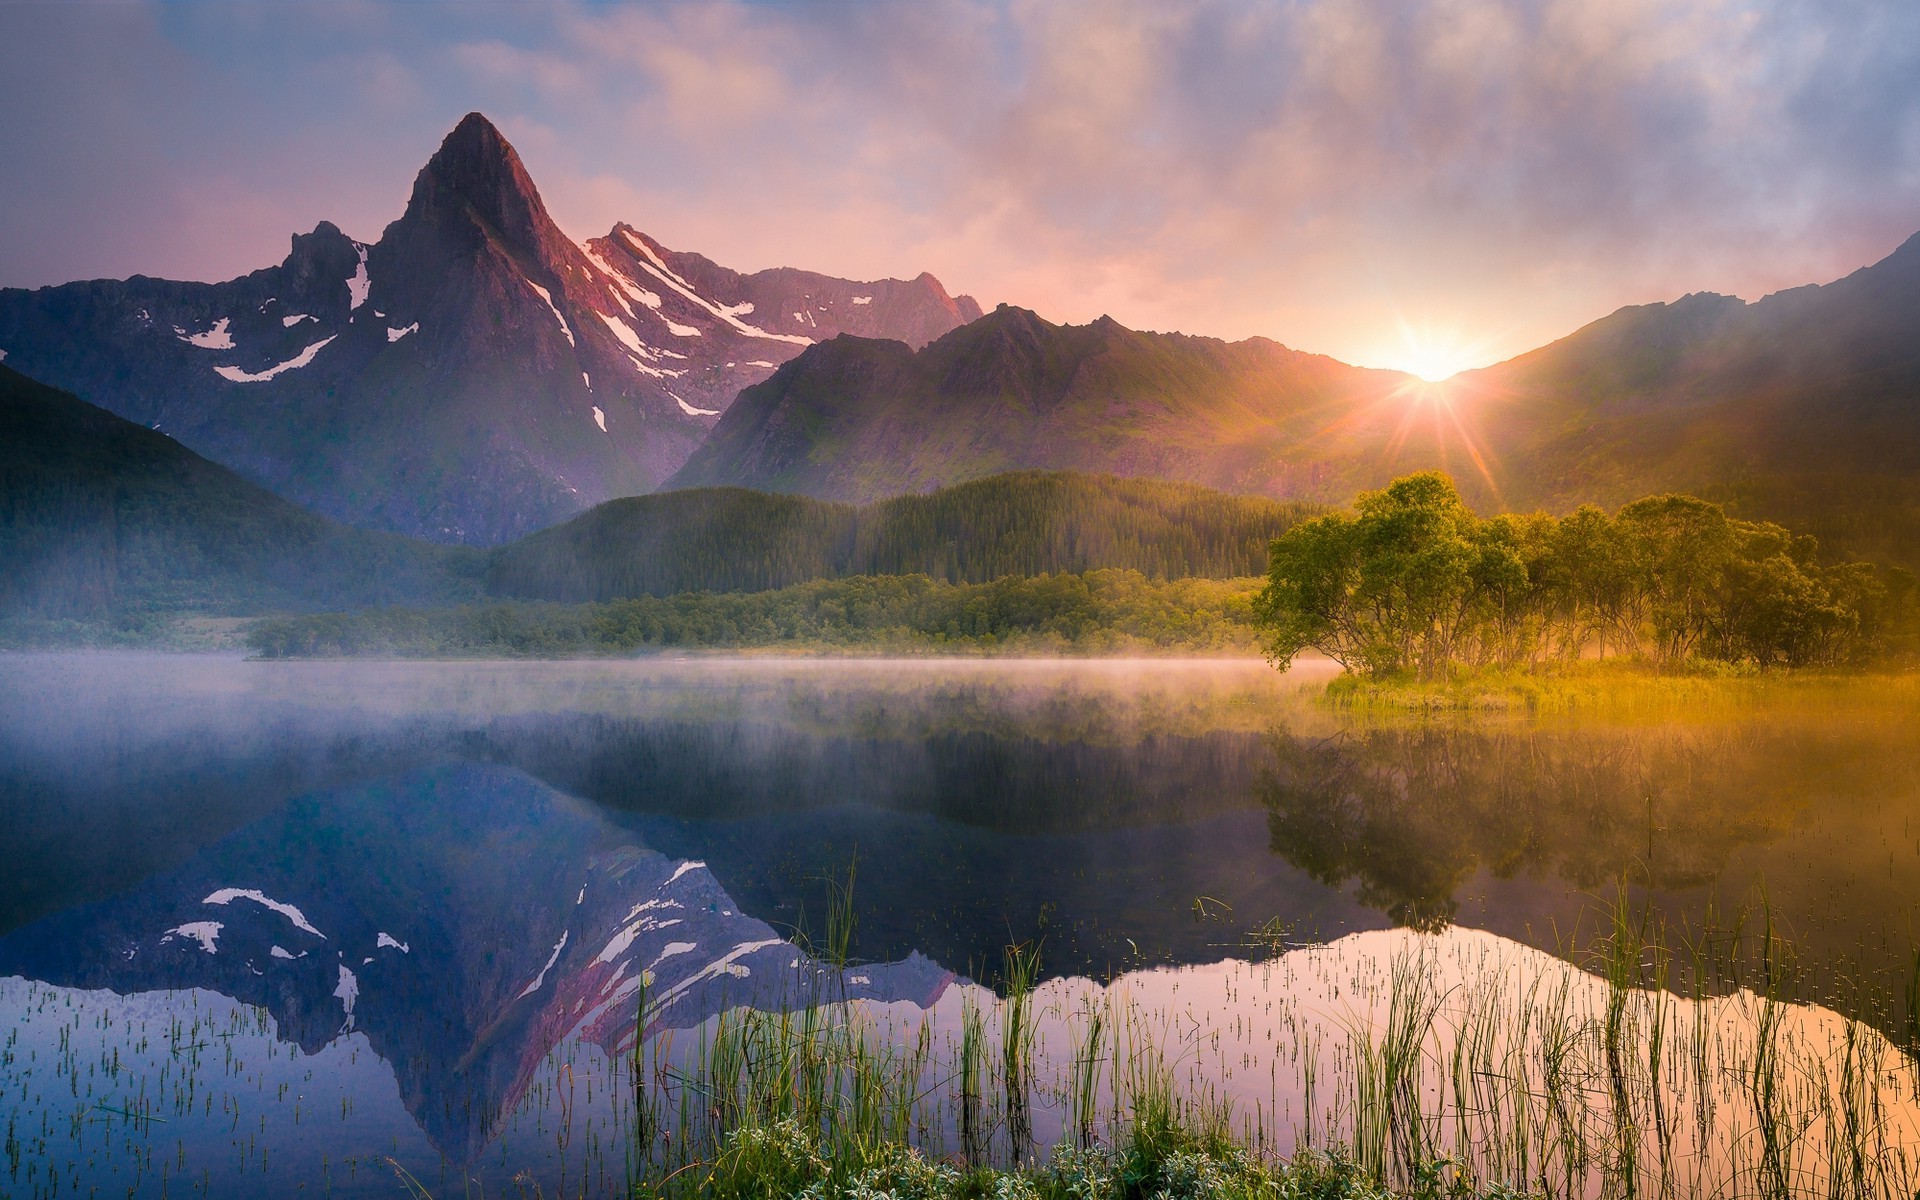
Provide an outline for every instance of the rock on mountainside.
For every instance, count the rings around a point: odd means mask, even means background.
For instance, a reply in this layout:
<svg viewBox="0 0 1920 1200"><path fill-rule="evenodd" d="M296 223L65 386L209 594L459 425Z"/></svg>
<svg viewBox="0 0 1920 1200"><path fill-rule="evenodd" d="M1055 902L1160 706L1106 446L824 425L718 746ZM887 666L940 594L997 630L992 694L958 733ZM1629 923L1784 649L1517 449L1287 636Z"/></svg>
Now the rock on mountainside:
<svg viewBox="0 0 1920 1200"><path fill-rule="evenodd" d="M784 269L741 276L694 254L674 252L623 224L596 241L575 244L553 223L516 152L484 117L470 113L420 172L404 214L372 245L354 241L328 222L295 239L285 262L217 285L136 278L0 291L0 345L8 365L154 428L331 517L444 541L493 543L545 526L605 499L650 490L681 464L735 394L817 340L848 332L922 342L979 315L969 297L950 297L933 277L860 283Z"/></svg>
<svg viewBox="0 0 1920 1200"><path fill-rule="evenodd" d="M734 485L857 501L931 489L1015 468L1067 469L1182 480L1233 491L1320 500L1344 500L1379 472L1352 453L1357 438L1392 435L1409 375L1359 368L1257 338L1230 344L1216 339L1132 331L1107 317L1081 327L1050 324L1028 310L1004 306L916 351L902 343L844 336L814 347L741 396L670 486ZM1334 418L1360 421L1349 429Z"/></svg>

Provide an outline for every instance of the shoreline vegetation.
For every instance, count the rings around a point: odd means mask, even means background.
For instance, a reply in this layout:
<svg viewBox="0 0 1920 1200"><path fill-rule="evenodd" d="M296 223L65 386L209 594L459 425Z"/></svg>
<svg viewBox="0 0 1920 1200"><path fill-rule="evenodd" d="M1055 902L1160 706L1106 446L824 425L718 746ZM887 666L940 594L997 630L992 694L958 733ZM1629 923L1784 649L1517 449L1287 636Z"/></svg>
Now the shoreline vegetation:
<svg viewBox="0 0 1920 1200"><path fill-rule="evenodd" d="M639 979L632 1050L621 1052L631 1085L628 1194L659 1200L1467 1200L1592 1196L1840 1195L1891 1200L1914 1194L1920 1163L1905 1143L1920 1082L1912 1032L1901 1045L1857 1021L1792 1000L1792 952L1770 917L1728 940L1666 928L1632 906L1624 888L1597 913L1605 932L1581 965L1545 955L1497 953L1483 937L1384 932L1239 962L1216 988L1236 999L1273 988L1265 1039L1238 1021L1172 1021L1125 988L1041 979L1042 941L1012 943L987 986L964 983L957 1030L845 998L851 905L839 890L823 944L811 947L786 1004L728 1009L697 1028L662 1036L647 975ZM1230 1062L1252 1072L1271 1055L1272 1107L1235 1098ZM1213 993L1194 976L1195 1004Z"/></svg>

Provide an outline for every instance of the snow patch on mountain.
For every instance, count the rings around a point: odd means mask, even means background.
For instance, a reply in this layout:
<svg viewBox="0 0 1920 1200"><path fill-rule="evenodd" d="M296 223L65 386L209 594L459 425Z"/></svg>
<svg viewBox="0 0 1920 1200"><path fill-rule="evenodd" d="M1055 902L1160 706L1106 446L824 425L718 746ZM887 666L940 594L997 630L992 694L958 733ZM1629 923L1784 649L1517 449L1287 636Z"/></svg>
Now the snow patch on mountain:
<svg viewBox="0 0 1920 1200"><path fill-rule="evenodd" d="M181 327L175 325L174 330L179 340L202 348L223 350L234 348L235 344L229 331L232 319L222 316L209 331L190 335Z"/></svg>
<svg viewBox="0 0 1920 1200"><path fill-rule="evenodd" d="M857 296L852 298L852 304L859 306L870 305L874 298L870 296Z"/></svg>
<svg viewBox="0 0 1920 1200"><path fill-rule="evenodd" d="M637 354L644 354L646 349L644 344L635 332L618 317L606 314L597 314L616 338L631 351Z"/></svg>
<svg viewBox="0 0 1920 1200"><path fill-rule="evenodd" d="M563 930L561 937L554 947L551 955L533 981L518 994L520 999L530 995L541 987L549 970L554 966L567 943L570 934L570 930Z"/></svg>
<svg viewBox="0 0 1920 1200"><path fill-rule="evenodd" d="M668 395L674 399L684 413L692 416L719 415L720 410L706 409L692 405L673 392L668 391Z"/></svg>
<svg viewBox="0 0 1920 1200"><path fill-rule="evenodd" d="M249 900L284 916L300 929L324 940L325 936L306 919L302 911L296 906L274 900L255 889L223 888L212 893L203 900L202 904L225 906L237 899Z"/></svg>
<svg viewBox="0 0 1920 1200"><path fill-rule="evenodd" d="M546 289L528 279L522 279L543 300L559 324L570 345L577 345L574 334L565 318L554 304L551 293Z"/></svg>
<svg viewBox="0 0 1920 1200"><path fill-rule="evenodd" d="M592 406L592 417L602 432L605 432L607 428L604 411L597 406Z"/></svg>
<svg viewBox="0 0 1920 1200"><path fill-rule="evenodd" d="M410 334L418 332L419 326L417 321L403 328L387 327L387 340L389 344L396 342Z"/></svg>
<svg viewBox="0 0 1920 1200"><path fill-rule="evenodd" d="M318 352L334 340L339 335L333 335L309 346L294 358L257 373L252 373L235 366L215 366L216 373L233 382L260 382L272 379L285 372L304 367L311 363Z"/></svg>
<svg viewBox="0 0 1920 1200"><path fill-rule="evenodd" d="M343 965L338 965L338 981L332 995L341 1000L345 1017L345 1021L340 1031L345 1034L354 1028L354 1009L359 992L358 981L353 972Z"/></svg>
<svg viewBox="0 0 1920 1200"><path fill-rule="evenodd" d="M283 327L290 328L304 321L313 321L317 323L319 319L309 314L294 314L282 317Z"/></svg>
<svg viewBox="0 0 1920 1200"><path fill-rule="evenodd" d="M218 953L216 943L219 934L224 927L223 923L214 921L187 922L166 931L161 940L163 943L177 938L196 941L204 952L210 954Z"/></svg>
<svg viewBox="0 0 1920 1200"><path fill-rule="evenodd" d="M630 230L621 230L625 240L644 260L640 265L670 288L725 322L739 332L748 336L788 342L803 345L812 345L812 339L790 335L772 333L741 321L730 306L724 306L708 300L696 293L690 284L671 270L644 240ZM676 334L689 327L676 327L669 321L669 326Z"/></svg>
<svg viewBox="0 0 1920 1200"><path fill-rule="evenodd" d="M703 336L698 328L674 322L670 319L665 319L665 323L672 334L683 337L696 337Z"/></svg>
<svg viewBox="0 0 1920 1200"><path fill-rule="evenodd" d="M410 953L409 945L396 939L388 933L382 931L377 933L376 948L394 948L403 953Z"/></svg>
<svg viewBox="0 0 1920 1200"><path fill-rule="evenodd" d="M355 243L358 259L355 274L346 281L350 294L350 311L356 310L365 303L370 292L371 283L368 268L368 246Z"/></svg>

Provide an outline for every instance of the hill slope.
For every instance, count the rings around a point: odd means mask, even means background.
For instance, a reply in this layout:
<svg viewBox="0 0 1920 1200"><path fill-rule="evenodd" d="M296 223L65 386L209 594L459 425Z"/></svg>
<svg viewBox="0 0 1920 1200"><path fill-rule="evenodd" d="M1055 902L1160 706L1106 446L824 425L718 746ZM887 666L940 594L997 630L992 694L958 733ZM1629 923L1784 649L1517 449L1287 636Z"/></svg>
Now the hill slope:
<svg viewBox="0 0 1920 1200"><path fill-rule="evenodd" d="M1456 407L1484 436L1508 502L1562 508L1585 500L1612 504L1654 491L1688 490L1726 501L1738 512L1797 524L1858 553L1912 562L1920 556L1920 234L1884 259L1831 284L1791 289L1749 304L1732 297L1698 293L1675 302L1626 308L1544 348L1452 381Z"/></svg>
<svg viewBox="0 0 1920 1200"><path fill-rule="evenodd" d="M1128 568L1156 578L1249 576L1265 570L1267 543L1314 509L1255 497L1231 496L1189 485L1064 473L1026 472L996 476L926 495L897 497L862 507L735 488L697 489L613 501L559 526L493 552L488 590L504 596L579 602L691 591L756 591L854 575L925 575L951 583L980 583L1010 575L1077 573L1102 568Z"/></svg>
<svg viewBox="0 0 1920 1200"><path fill-rule="evenodd" d="M221 284L133 278L0 291L0 348L10 365L180 440L307 506L345 521L453 542L494 543L552 524L601 500L651 489L682 463L734 395L819 338L846 331L923 341L979 315L971 299L950 297L933 277L860 283L785 269L740 276L693 254L676 254L624 224L599 240L575 244L552 221L516 152L482 115L468 115L417 176L405 213L370 246L325 223L296 238L285 262Z"/></svg>
<svg viewBox="0 0 1920 1200"><path fill-rule="evenodd" d="M1108 317L1081 327L1052 325L1028 310L1006 306L915 351L901 343L841 337L806 351L764 383L748 388L668 486L736 485L858 502L1024 468L1080 470L1181 480L1234 491L1317 500L1342 500L1393 471L1345 452L1353 436L1343 421L1389 436L1398 410L1394 398L1412 377L1358 368L1259 339L1241 342L1127 330Z"/></svg>
<svg viewBox="0 0 1920 1200"><path fill-rule="evenodd" d="M225 612L459 600L478 589L458 574L461 554L395 535L356 531L304 511L158 434L0 365L0 564L0 616L91 618L114 612L191 609Z"/></svg>

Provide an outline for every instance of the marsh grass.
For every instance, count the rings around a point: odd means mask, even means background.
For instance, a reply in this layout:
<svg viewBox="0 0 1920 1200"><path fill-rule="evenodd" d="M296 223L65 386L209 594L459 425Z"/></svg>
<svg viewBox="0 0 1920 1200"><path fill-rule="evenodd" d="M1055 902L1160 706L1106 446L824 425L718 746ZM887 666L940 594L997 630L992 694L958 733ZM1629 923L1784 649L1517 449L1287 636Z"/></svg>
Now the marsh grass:
<svg viewBox="0 0 1920 1200"><path fill-rule="evenodd" d="M995 992L966 983L954 1042L937 1037L930 1015L907 1016L835 995L831 981L805 1007L785 1012L732 1011L713 1021L682 1068L654 1068L680 1114L678 1138L655 1140L636 1193L741 1200L787 1196L944 1200L991 1196L1123 1200L1211 1195L1258 1197L1867 1197L1910 1200L1920 1182L1920 1123L1904 1096L1920 1085L1920 1070L1908 1051L1865 1025L1788 999L1796 966L1766 906L1713 936L1677 941L1622 891L1603 908L1587 972L1550 959L1504 957L1495 943L1402 934L1391 957L1349 961L1327 978L1337 1006L1287 999L1268 1004L1274 1068L1303 1107L1284 1120L1278 1105L1246 1104L1224 1085L1231 1054L1198 1016L1152 1009L1124 987L1060 981L1039 987L1036 945L1008 946ZM1239 967L1234 995L1299 974L1333 946ZM1038 1112L1057 1122L1058 1142L1033 1141ZM1065 1040L1051 1059L1041 1026Z"/></svg>

